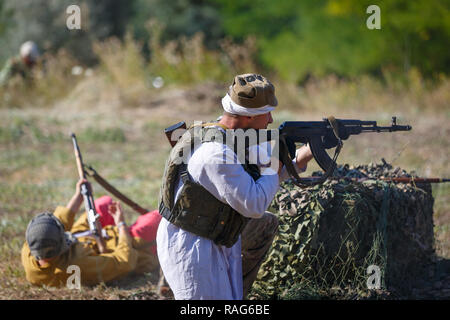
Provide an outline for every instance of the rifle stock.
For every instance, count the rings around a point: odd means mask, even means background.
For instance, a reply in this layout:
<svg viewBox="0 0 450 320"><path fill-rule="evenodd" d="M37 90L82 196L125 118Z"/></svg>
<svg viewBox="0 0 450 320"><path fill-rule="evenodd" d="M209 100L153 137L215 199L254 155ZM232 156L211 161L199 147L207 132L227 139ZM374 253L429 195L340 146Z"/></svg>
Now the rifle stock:
<svg viewBox="0 0 450 320"><path fill-rule="evenodd" d="M184 132L186 129L186 124L183 120L182 122L179 122L165 129L164 131L167 138L172 147L176 144L179 138L179 137L173 135L178 132L176 131L180 132L180 131L184 133Z"/></svg>

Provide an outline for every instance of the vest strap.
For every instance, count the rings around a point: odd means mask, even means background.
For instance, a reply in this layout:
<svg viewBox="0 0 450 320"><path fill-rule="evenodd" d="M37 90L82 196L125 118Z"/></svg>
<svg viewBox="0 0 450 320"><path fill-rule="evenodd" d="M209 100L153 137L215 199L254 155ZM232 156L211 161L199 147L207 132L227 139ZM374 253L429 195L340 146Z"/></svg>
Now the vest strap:
<svg viewBox="0 0 450 320"><path fill-rule="evenodd" d="M166 207L162 201L161 202L159 206L159 212L164 218L170 222L171 220L172 215L172 211L167 207Z"/></svg>
<svg viewBox="0 0 450 320"><path fill-rule="evenodd" d="M161 191L161 196L159 204L159 211L162 216L171 223L180 228L196 235L202 237L212 240L215 244L230 247L235 244L249 219L233 209L231 206L218 200L201 185L193 181L188 172L186 163L175 163L176 155L184 148L194 144L194 135L183 136L173 149L166 164ZM225 133L217 127L222 127L225 131L227 128L217 123L207 123L198 126L202 129L204 135L211 130L214 135L208 134L208 139L202 139L201 143L215 141L211 138L219 134L225 135ZM260 177L259 168L255 165L244 165L244 170L251 174L256 181ZM175 202L175 187L179 182L180 178L183 184L178 197ZM192 133L195 127L191 126L188 130ZM250 173L254 170L254 174Z"/></svg>
<svg viewBox="0 0 450 320"><path fill-rule="evenodd" d="M190 177L187 168L187 164L183 163L181 165L180 163L179 170L180 174L180 178L185 185L186 181L190 180Z"/></svg>

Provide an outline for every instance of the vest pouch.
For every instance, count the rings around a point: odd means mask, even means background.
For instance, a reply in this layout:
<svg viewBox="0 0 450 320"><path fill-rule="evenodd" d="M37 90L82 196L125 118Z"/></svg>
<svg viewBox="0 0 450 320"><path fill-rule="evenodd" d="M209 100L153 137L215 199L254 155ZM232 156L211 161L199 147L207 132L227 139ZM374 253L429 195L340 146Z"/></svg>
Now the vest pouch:
<svg viewBox="0 0 450 320"><path fill-rule="evenodd" d="M228 205L224 204L207 191L200 185L187 179L182 187L179 197L176 202L171 217L169 221L180 228L197 235L212 240L218 245L223 245L229 247L235 244L248 219L243 216L234 210Z"/></svg>
<svg viewBox="0 0 450 320"><path fill-rule="evenodd" d="M226 223L229 219L228 218L227 206L225 204L221 203L220 202L216 216L217 216L217 220L214 229L211 234L211 239L217 244L221 244L217 242L219 241L218 240L221 236L224 230ZM217 199L216 200L219 202Z"/></svg>
<svg viewBox="0 0 450 320"><path fill-rule="evenodd" d="M240 214L236 211L230 206L223 204L222 218L219 223L223 226L222 232L217 236L215 243L221 245L228 247L233 246L238 240L241 233L249 219Z"/></svg>
<svg viewBox="0 0 450 320"><path fill-rule="evenodd" d="M226 141L224 132L217 128L213 127L201 128L203 140L199 141L194 131L194 126L187 130L173 148L166 163L163 178L163 182L160 191L159 211L161 215L171 223L187 231L202 237L212 240L218 245L223 245L229 248L237 242L241 233L249 219L244 217L228 205L222 202L216 198L201 185L196 183L184 174L187 170L187 164L177 162L187 150L191 150L195 146L196 142L207 143L213 141L213 137L222 134L224 137L223 141ZM250 174L255 181L260 177L259 168L255 165L243 165L244 170ZM174 204L175 192L175 187L178 183L180 177L183 181L183 185L176 202ZM209 134L210 131L215 134Z"/></svg>
<svg viewBox="0 0 450 320"><path fill-rule="evenodd" d="M213 240L211 236L214 234L214 230L220 217L216 214L218 200L212 195L205 191L203 187L189 180L184 183L180 195L175 204L171 221L170 222L185 230L200 236ZM201 198L199 202L199 197Z"/></svg>

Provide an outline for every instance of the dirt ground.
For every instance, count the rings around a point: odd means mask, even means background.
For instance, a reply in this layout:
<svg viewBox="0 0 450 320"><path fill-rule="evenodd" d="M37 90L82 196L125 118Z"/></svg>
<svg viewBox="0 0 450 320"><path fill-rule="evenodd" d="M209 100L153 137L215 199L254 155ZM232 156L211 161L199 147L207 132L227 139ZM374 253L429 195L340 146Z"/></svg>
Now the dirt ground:
<svg viewBox="0 0 450 320"><path fill-rule="evenodd" d="M76 132L85 162L91 164L114 185L141 205L151 209L157 207L159 187L165 160L170 148L163 132L164 128L179 121L210 120L217 118L221 113L220 103L224 90L224 85L204 84L190 88L169 88L160 92L137 107L127 108L122 105L120 98L113 93L109 96L95 94L76 96L89 88L90 82L80 83L68 98L52 106L9 110L0 108L0 299L166 299L155 294L157 275L131 276L111 284L78 290L43 288L36 288L26 282L20 260L20 250L24 240L25 229L30 218L43 209L50 209L67 202L73 192L77 176L69 132ZM398 115L400 123L409 123L414 129L409 133L362 135L352 138L345 142L339 163L360 163L379 162L382 157L388 162L424 177L450 177L450 168L448 164L450 126L448 110L440 113L399 108L396 114L367 107L363 109L339 109L339 105L322 108L320 103L310 98L311 107L280 106L274 114L273 128L287 120L319 120L333 113L338 118L352 118L366 120L377 120L381 124L388 124L392 115ZM423 281L419 281L416 290L410 294L417 299L429 299L450 298L450 190L447 184L435 184L432 189L435 198L434 217L437 261ZM94 182L94 192L96 197L106 193ZM138 215L128 209L127 222L133 221ZM306 175L318 169L317 165L313 164L308 168Z"/></svg>

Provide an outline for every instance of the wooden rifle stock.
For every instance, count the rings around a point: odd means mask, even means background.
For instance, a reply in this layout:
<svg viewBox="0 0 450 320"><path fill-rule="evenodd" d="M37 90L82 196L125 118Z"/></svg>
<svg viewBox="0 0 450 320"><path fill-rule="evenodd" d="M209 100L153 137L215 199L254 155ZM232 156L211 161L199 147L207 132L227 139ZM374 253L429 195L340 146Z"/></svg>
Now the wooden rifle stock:
<svg viewBox="0 0 450 320"><path fill-rule="evenodd" d="M177 131L178 131L178 133L184 132L186 129L186 123L183 121L166 128L164 131L167 138L172 147L176 144L181 134L178 134L180 135L176 137L174 136Z"/></svg>

